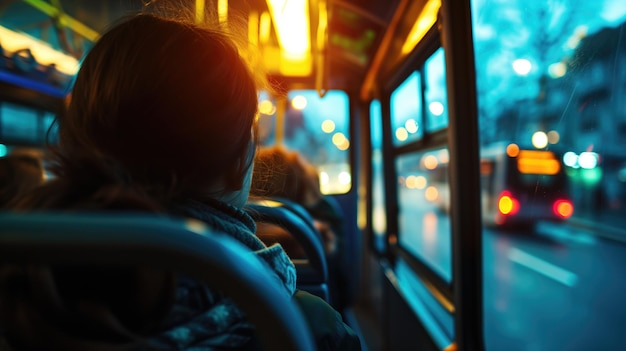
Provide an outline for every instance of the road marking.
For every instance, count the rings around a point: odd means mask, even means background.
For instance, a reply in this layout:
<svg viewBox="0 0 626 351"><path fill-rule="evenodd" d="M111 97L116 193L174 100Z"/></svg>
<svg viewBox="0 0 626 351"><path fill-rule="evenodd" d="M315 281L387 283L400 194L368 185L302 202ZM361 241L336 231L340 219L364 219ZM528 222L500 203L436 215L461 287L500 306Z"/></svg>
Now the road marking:
<svg viewBox="0 0 626 351"><path fill-rule="evenodd" d="M508 256L510 260L526 267L539 273L560 283L569 287L573 287L577 282L578 278L577 275L557 266L518 249L513 248L508 251Z"/></svg>
<svg viewBox="0 0 626 351"><path fill-rule="evenodd" d="M579 244L592 245L597 243L597 240L591 231L586 230L565 225L566 224L558 224L546 222L538 222L536 228L536 232L554 239L562 241L571 242Z"/></svg>

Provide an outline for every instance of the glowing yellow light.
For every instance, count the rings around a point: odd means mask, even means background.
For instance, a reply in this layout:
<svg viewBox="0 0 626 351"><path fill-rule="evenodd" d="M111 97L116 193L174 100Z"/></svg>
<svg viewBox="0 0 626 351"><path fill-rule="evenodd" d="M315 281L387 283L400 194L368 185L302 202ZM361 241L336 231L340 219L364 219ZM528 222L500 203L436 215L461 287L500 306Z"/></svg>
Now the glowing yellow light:
<svg viewBox="0 0 626 351"><path fill-rule="evenodd" d="M259 113L267 115L272 115L276 112L276 108L274 104L269 100L264 100L260 102L258 107Z"/></svg>
<svg viewBox="0 0 626 351"><path fill-rule="evenodd" d="M505 215L506 215L512 212L513 208L513 201L510 197L505 195L501 197L498 203L498 207L500 212Z"/></svg>
<svg viewBox="0 0 626 351"><path fill-rule="evenodd" d="M348 149L350 145L350 143L348 139L345 139L344 142L338 145L337 146L338 149L342 151L344 151Z"/></svg>
<svg viewBox="0 0 626 351"><path fill-rule="evenodd" d="M79 34L90 41L95 42L99 36L98 32L92 29L81 22L69 16L60 9L60 6L55 6L49 3L42 0L23 0L23 2L28 4L47 15L49 17L58 20L61 25Z"/></svg>
<svg viewBox="0 0 626 351"><path fill-rule="evenodd" d="M310 45L308 0L267 0L277 34L279 43L286 57L297 60L304 58L309 54Z"/></svg>
<svg viewBox="0 0 626 351"><path fill-rule="evenodd" d="M432 202L438 199L439 193L436 187L434 186L428 186L430 187L426 188L424 195L426 199L427 200L431 202Z"/></svg>
<svg viewBox="0 0 626 351"><path fill-rule="evenodd" d="M547 133L548 141L551 144L556 144L559 142L560 138L560 136L558 132L553 130Z"/></svg>
<svg viewBox="0 0 626 351"><path fill-rule="evenodd" d="M335 123L331 120L328 119L324 121L323 122L321 127L323 132L328 133L330 133L334 131L335 129Z"/></svg>
<svg viewBox="0 0 626 351"><path fill-rule="evenodd" d="M508 156L513 157L519 156L518 155L520 150L518 145L514 144L509 144L506 148L506 152Z"/></svg>
<svg viewBox="0 0 626 351"><path fill-rule="evenodd" d="M196 0L195 3L195 17L196 23L200 23L204 22L205 8L205 0Z"/></svg>
<svg viewBox="0 0 626 351"><path fill-rule="evenodd" d="M548 145L548 139L547 134L541 131L536 131L532 136L532 140L531 138L532 144L533 146L539 149L544 148Z"/></svg>
<svg viewBox="0 0 626 351"><path fill-rule="evenodd" d="M403 127L399 127L396 131L395 136L396 134L396 138L400 141L403 141L407 139L408 137L408 131Z"/></svg>
<svg viewBox="0 0 626 351"><path fill-rule="evenodd" d="M424 36L432 26L436 23L438 11L441 6L441 0L429 0L425 5L420 14L417 20L414 24L403 46L401 51L403 55L407 54L412 51L417 44Z"/></svg>
<svg viewBox="0 0 626 351"><path fill-rule="evenodd" d="M77 73L79 66L78 60L70 56L55 50L46 43L22 33L18 33L10 30L0 25L0 36L2 47L5 51L5 54L11 55L15 52L26 48L30 49L33 56L38 63L44 65L49 65L54 64L58 71L68 75L73 75Z"/></svg>
<svg viewBox="0 0 626 351"><path fill-rule="evenodd" d="M543 159L523 158L519 157L518 160L517 167L519 172L525 174L542 174L553 175L558 173L560 169L560 163L555 159L550 160L548 159Z"/></svg>
<svg viewBox="0 0 626 351"><path fill-rule="evenodd" d="M307 105L307 100L304 96L298 95L294 97L291 102L293 108L299 110L303 110Z"/></svg>
<svg viewBox="0 0 626 351"><path fill-rule="evenodd" d="M228 0L218 0L218 12L219 22L223 23L227 22L228 16Z"/></svg>
<svg viewBox="0 0 626 351"><path fill-rule="evenodd" d="M560 162L557 160L555 155L550 151L543 151L523 150L519 153L517 165L518 171L525 174L545 174L552 175L557 174L560 170Z"/></svg>
<svg viewBox="0 0 626 351"><path fill-rule="evenodd" d="M248 39L251 50L256 50L258 46L258 42L259 34L258 32L259 28L259 17L257 11L251 11L248 16Z"/></svg>
<svg viewBox="0 0 626 351"><path fill-rule="evenodd" d="M343 133L337 132L339 133L335 133L332 138L332 141L335 146L340 146L338 145L344 144L347 139L344 135Z"/></svg>
<svg viewBox="0 0 626 351"><path fill-rule="evenodd" d="M270 36L271 20L270 14L267 12L263 12L260 17L259 32L259 39L261 44L266 44L269 40Z"/></svg>
<svg viewBox="0 0 626 351"><path fill-rule="evenodd" d="M339 173L338 178L340 184L346 185L351 183L351 177L350 173L346 172L347 171L343 171Z"/></svg>
<svg viewBox="0 0 626 351"><path fill-rule="evenodd" d="M417 176L416 179L415 183L415 187L420 190L425 188L427 184L427 181L425 177L423 176Z"/></svg>
<svg viewBox="0 0 626 351"><path fill-rule="evenodd" d="M438 162L437 158L433 155L428 155L423 158L424 167L429 170L433 170L434 169L438 166Z"/></svg>
<svg viewBox="0 0 626 351"><path fill-rule="evenodd" d="M411 175L407 177L405 182L407 188L412 189L417 188L417 177L412 175Z"/></svg>
<svg viewBox="0 0 626 351"><path fill-rule="evenodd" d="M418 131L418 127L417 123L414 119L410 119L405 122L405 127L408 132L412 134L417 132Z"/></svg>
<svg viewBox="0 0 626 351"><path fill-rule="evenodd" d="M329 184L330 179L328 173L323 171L321 172L320 173L320 182L322 185L326 185Z"/></svg>

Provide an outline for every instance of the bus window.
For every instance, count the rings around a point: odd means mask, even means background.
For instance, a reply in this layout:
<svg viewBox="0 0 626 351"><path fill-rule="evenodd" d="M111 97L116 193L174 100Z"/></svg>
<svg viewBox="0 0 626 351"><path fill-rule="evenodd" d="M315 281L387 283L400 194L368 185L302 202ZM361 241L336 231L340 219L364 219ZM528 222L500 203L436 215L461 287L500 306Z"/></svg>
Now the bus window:
<svg viewBox="0 0 626 351"><path fill-rule="evenodd" d="M28 107L6 102L2 102L0 105L0 136L3 141L8 142L13 142L35 144L40 142L38 130L39 111Z"/></svg>
<svg viewBox="0 0 626 351"><path fill-rule="evenodd" d="M342 91L334 90L328 91L322 99L315 90L293 90L288 93L285 103L282 127L278 125L278 100L264 92L259 93L259 137L262 146L281 144L289 149L297 151L319 170L321 192L325 194L339 194L348 193L352 185L349 152L351 145L349 130L349 102L347 94ZM277 129L282 131L281 140L277 140Z"/></svg>
<svg viewBox="0 0 626 351"><path fill-rule="evenodd" d="M451 244L449 211L450 207L449 197L448 168L449 157L447 148L403 155L396 159L396 173L398 177L398 195L399 211L398 218L399 244L420 258L447 282L451 282Z"/></svg>
<svg viewBox="0 0 626 351"><path fill-rule="evenodd" d="M382 118L380 101L375 100L370 103L370 121L371 130L370 130L372 149L372 229L374 234L378 237L383 238L387 228L385 207L384 182L382 158ZM374 240L375 244L381 240Z"/></svg>
<svg viewBox="0 0 626 351"><path fill-rule="evenodd" d="M423 134L422 119L421 84L419 72L415 70L391 95L391 123L393 135L393 141L394 145L402 145L422 138Z"/></svg>
<svg viewBox="0 0 626 351"><path fill-rule="evenodd" d="M617 0L530 2L499 2L472 0L474 46L481 150L483 229L484 338L487 350L606 350L623 348L623 324L626 319L626 309L623 305L624 284L622 270L626 265L626 179L623 175L626 163L626 120L626 104L623 98L626 87L626 2ZM517 147L495 153L492 148L497 144ZM511 226L500 226L510 220Z"/></svg>
<svg viewBox="0 0 626 351"><path fill-rule="evenodd" d="M448 127L447 96L444 52L443 48L439 48L425 63L424 68L426 82L425 87L426 124L425 128L427 132L432 132Z"/></svg>

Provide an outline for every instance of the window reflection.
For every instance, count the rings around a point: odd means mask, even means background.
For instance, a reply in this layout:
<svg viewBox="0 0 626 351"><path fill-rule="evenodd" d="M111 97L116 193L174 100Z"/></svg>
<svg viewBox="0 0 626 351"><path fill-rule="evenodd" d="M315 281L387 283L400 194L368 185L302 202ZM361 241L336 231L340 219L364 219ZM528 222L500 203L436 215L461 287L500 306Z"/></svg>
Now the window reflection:
<svg viewBox="0 0 626 351"><path fill-rule="evenodd" d="M391 95L391 123L393 135L393 145L401 145L416 140L421 139L423 135L423 128L421 125L422 106L421 99L421 85L419 72L415 71L400 85L394 91Z"/></svg>
<svg viewBox="0 0 626 351"><path fill-rule="evenodd" d="M444 279L449 282L451 281L451 243L449 214L450 206L448 175L449 154L447 148L403 155L396 159L397 182L399 210L398 218L399 240L401 245L419 257Z"/></svg>
<svg viewBox="0 0 626 351"><path fill-rule="evenodd" d="M426 117L426 128L427 132L433 132L447 127L448 121L446 79L445 68L445 58L443 48L439 48L426 62L424 68L426 80L425 93Z"/></svg>
<svg viewBox="0 0 626 351"><path fill-rule="evenodd" d="M382 152L382 123L381 106L379 100L374 100L370 106L370 113L371 129L370 131L372 147L372 224L372 229L375 235L382 236L386 233L386 220L384 188L383 166L382 161L383 157Z"/></svg>

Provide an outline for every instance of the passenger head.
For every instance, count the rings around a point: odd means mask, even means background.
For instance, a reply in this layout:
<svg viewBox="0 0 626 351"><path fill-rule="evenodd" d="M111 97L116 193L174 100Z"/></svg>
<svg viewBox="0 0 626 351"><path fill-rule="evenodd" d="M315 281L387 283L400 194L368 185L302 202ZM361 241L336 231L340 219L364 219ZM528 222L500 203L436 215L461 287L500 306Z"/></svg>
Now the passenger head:
<svg viewBox="0 0 626 351"><path fill-rule="evenodd" d="M251 194L264 197L280 197L288 199L298 203L306 207L313 207L322 197L319 187L319 180L316 169L305 160L296 152L292 152L280 147L268 147L260 149L256 156L252 182Z"/></svg>
<svg viewBox="0 0 626 351"><path fill-rule="evenodd" d="M255 148L253 127L257 110L257 81L250 68L240 54L234 39L224 31L206 28L202 26L148 15L139 15L123 21L101 37L86 57L78 74L66 115L60 120L58 152L62 165L83 158L99 157L112 161L123 168L134 183L150 186L165 186L194 194L227 196L228 200L238 205L245 202Z"/></svg>
<svg viewBox="0 0 626 351"><path fill-rule="evenodd" d="M25 154L17 154L3 157L0 158L0 208L5 208L12 202L16 200L44 182L44 172L41 160L33 156Z"/></svg>

